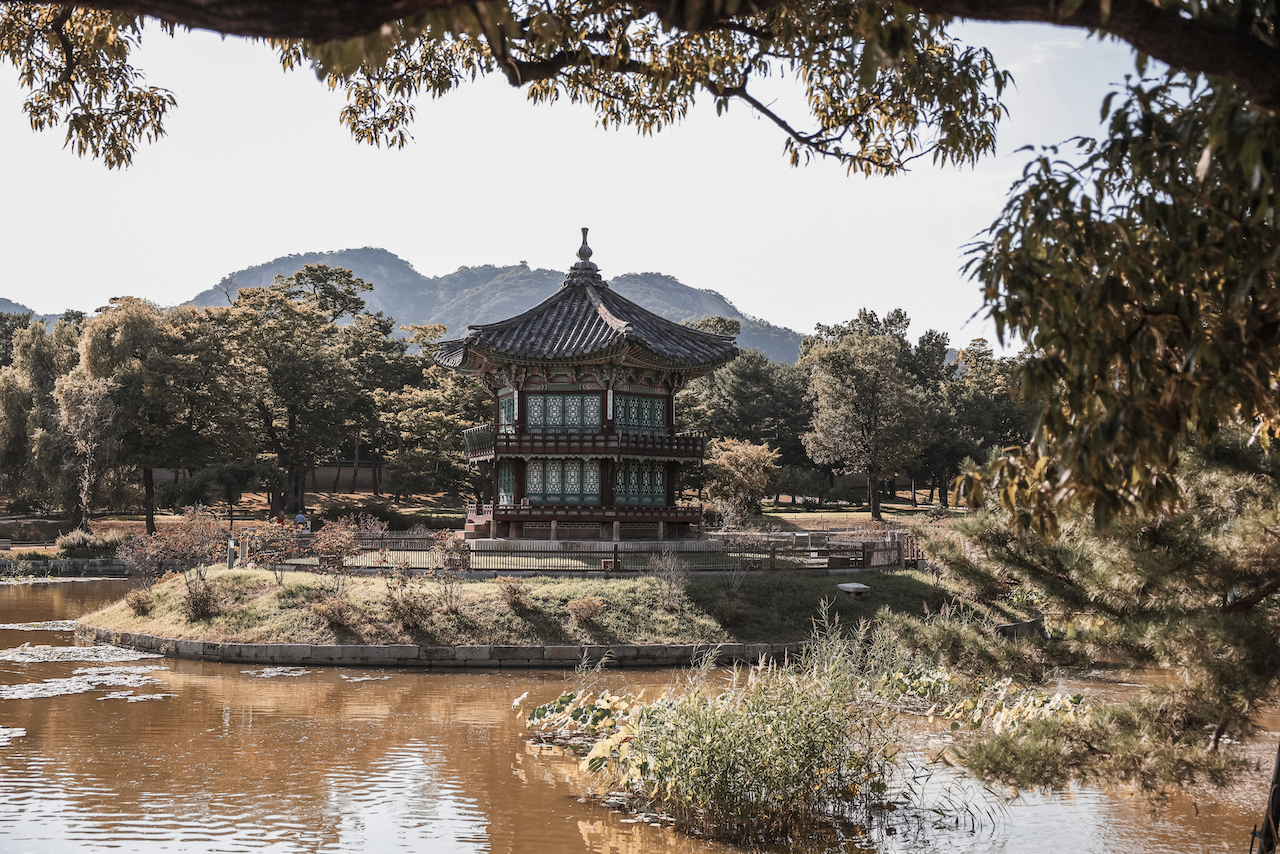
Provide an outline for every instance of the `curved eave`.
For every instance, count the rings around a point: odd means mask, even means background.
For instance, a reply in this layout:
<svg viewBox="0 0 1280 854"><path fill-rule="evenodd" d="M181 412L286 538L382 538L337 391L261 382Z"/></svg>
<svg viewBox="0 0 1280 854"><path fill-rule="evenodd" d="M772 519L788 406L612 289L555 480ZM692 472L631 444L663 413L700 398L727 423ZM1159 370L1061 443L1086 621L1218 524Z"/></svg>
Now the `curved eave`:
<svg viewBox="0 0 1280 854"><path fill-rule="evenodd" d="M644 347L625 341L590 353L556 358L542 358L490 349L460 341L442 343L434 359L438 364L466 373L477 373L487 365L491 367L520 366L555 368L583 367L589 365L616 365L646 369L666 373L677 373L692 377L708 373L735 358L739 352L735 346L725 358L707 363L682 363L674 362ZM443 344L462 344L457 350L444 350Z"/></svg>

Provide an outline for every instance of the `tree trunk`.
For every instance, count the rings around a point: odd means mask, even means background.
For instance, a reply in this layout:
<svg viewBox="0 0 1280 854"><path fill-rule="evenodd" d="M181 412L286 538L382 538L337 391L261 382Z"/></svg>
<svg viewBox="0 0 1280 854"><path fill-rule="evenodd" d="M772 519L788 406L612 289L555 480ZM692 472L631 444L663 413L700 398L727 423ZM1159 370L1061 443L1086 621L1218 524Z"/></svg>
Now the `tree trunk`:
<svg viewBox="0 0 1280 854"><path fill-rule="evenodd" d="M360 460L360 434L358 431L355 436L354 445L353 470L349 494L354 494L356 491Z"/></svg>
<svg viewBox="0 0 1280 854"><path fill-rule="evenodd" d="M871 513L871 519L874 521L882 521L880 506L880 483L879 479L869 477L868 478L868 492L870 497Z"/></svg>
<svg viewBox="0 0 1280 854"><path fill-rule="evenodd" d="M335 471L333 480L330 491L332 493L337 493L338 489L341 472L341 458L335 455L334 463Z"/></svg>
<svg viewBox="0 0 1280 854"><path fill-rule="evenodd" d="M939 480L938 485L939 504L943 509L947 509L949 506L949 499L947 487L947 480L945 474Z"/></svg>
<svg viewBox="0 0 1280 854"><path fill-rule="evenodd" d="M917 483L915 475L911 475L911 505L913 509L918 507L917 488Z"/></svg>
<svg viewBox="0 0 1280 854"><path fill-rule="evenodd" d="M153 469L149 467L142 467L144 490L144 510L146 530L147 535L154 535L156 531L154 497L154 486Z"/></svg>
<svg viewBox="0 0 1280 854"><path fill-rule="evenodd" d="M1267 806L1264 815L1261 830L1255 829L1254 833L1260 843L1259 854L1275 854L1277 847L1277 821L1280 817L1280 746L1278 746L1277 757L1273 772Z"/></svg>

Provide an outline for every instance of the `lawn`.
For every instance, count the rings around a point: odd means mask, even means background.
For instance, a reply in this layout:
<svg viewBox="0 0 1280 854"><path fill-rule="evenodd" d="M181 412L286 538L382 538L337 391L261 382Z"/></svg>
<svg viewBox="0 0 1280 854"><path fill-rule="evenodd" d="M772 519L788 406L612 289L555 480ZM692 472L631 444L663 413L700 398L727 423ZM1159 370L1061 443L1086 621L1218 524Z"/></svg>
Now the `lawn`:
<svg viewBox="0 0 1280 854"><path fill-rule="evenodd" d="M341 595L333 595L332 577L302 572L285 573L282 584L266 571L215 570L208 573L218 601L218 614L201 619L187 620L182 608L187 589L181 577L170 577L154 586L150 611L140 616L122 601L81 618L86 624L113 630L211 642L272 643L413 643L421 645L509 644L516 645L790 642L808 637L822 600L828 598L844 623L872 617L882 607L914 614L936 610L953 595L926 573L911 571L859 573L855 576L817 577L786 572L695 577L671 594L657 578L525 578L523 602L512 603L495 580L461 580L451 589L455 607L447 608L442 600L449 591L422 577L394 595L382 578L349 578ZM601 604L597 616L575 619L570 602L594 596ZM854 600L836 591L836 583L854 579L870 586L871 594ZM999 622L1019 615L992 612L991 617Z"/></svg>

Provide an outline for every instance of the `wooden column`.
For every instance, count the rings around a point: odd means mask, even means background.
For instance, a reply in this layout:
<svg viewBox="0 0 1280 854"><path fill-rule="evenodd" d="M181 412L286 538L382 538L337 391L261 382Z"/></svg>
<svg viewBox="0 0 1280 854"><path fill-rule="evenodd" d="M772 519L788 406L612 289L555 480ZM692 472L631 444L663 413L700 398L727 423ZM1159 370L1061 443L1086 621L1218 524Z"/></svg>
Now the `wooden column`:
<svg viewBox="0 0 1280 854"><path fill-rule="evenodd" d="M601 504L605 507L615 507L614 484L616 463L612 459L601 460Z"/></svg>

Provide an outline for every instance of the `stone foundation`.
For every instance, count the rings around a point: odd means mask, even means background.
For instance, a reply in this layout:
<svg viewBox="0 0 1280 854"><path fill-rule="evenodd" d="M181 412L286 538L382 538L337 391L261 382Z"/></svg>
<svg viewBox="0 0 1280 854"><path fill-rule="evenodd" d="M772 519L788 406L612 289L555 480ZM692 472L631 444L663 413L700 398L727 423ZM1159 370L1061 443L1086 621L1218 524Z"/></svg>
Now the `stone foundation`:
<svg viewBox="0 0 1280 854"><path fill-rule="evenodd" d="M446 647L422 647L414 645L332 645L211 643L170 639L139 633L122 633L76 623L76 641L95 644L107 644L179 658L242 664L368 667L411 667L425 669L498 669L521 668L572 669L584 661L593 665L608 655L616 667L655 667L688 666L713 650L717 664L726 665L737 662L753 664L763 659L781 660L798 654L803 644L723 644L712 646L676 645L602 645L518 646L486 645Z"/></svg>

